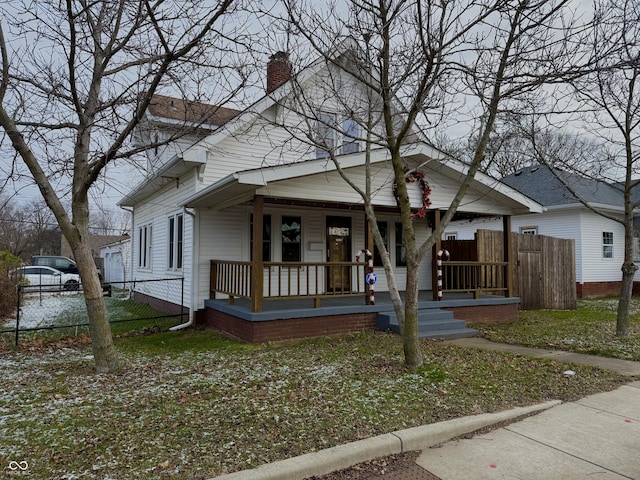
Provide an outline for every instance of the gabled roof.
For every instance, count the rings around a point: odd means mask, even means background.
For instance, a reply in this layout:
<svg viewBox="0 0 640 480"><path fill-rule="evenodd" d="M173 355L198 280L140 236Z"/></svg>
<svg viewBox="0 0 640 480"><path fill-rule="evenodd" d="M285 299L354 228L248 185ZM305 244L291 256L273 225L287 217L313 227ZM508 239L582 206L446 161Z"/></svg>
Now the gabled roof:
<svg viewBox="0 0 640 480"><path fill-rule="evenodd" d="M152 99L147 111L153 117L172 120L194 125L205 125L217 127L221 126L225 124L240 113L239 110L187 100L161 95L153 95Z"/></svg>
<svg viewBox="0 0 640 480"><path fill-rule="evenodd" d="M571 172L555 169L555 174L545 165L536 165L523 168L514 174L504 177L501 181L514 189L531 198L545 207L554 207L574 205L582 203L563 184L556 175L560 176L577 194L581 198L589 204L620 208L624 207L624 199L621 191L608 183L594 180Z"/></svg>

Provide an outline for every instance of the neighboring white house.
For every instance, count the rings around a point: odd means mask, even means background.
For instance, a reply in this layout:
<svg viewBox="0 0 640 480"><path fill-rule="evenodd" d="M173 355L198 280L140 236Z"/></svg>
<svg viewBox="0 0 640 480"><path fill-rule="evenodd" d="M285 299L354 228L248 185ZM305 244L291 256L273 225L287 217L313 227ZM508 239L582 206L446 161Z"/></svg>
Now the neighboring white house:
<svg viewBox="0 0 640 480"><path fill-rule="evenodd" d="M192 314L203 309L213 290L212 260L227 262L215 281L223 274L238 283L240 267L249 269L257 254L261 265L267 261L264 272L264 291L278 283L281 294L287 288L290 295L314 287L318 294L349 291L357 280L340 270L311 270L327 262L354 262L356 256L370 244L362 199L341 177L324 152L290 133L305 120L286 108L296 88L316 94L316 110L322 112L315 123L316 135L340 153L341 167L364 190L365 156L360 124L366 108L353 103L365 89L341 70L320 60L291 78L291 67L286 54L273 54L267 67L267 94L245 111L216 110L205 120L209 128L200 130L192 144L177 142L169 148L149 149L154 166L152 175L118 203L133 209L132 279L184 277L185 303ZM378 148L371 151L371 173L374 202L386 231L386 240L400 289L404 289L404 260L398 209L393 190L393 174L386 150ZM403 151L407 168L421 170L432 189L430 197L432 211L446 210L467 168L416 138ZM510 215L541 211L540 205L494 179L478 174L459 210L473 215ZM164 105L148 117L136 139L145 144L163 136L173 121L203 122L203 106L161 96L156 100ZM326 80L339 78L342 92L349 92L352 108L346 109L346 100L327 96L321 87ZM432 263L426 262L420 273L420 289L432 289ZM424 240L432 229L426 218L416 219L417 240ZM415 210L422 208L422 192L418 181L409 191ZM379 269L377 291L387 291L386 279ZM217 290L247 292L247 286L234 284ZM341 125L342 135L327 129L325 122ZM157 112L164 110L176 113L165 122ZM168 302L179 303L178 296L162 298ZM256 211L260 222L253 223Z"/></svg>
<svg viewBox="0 0 640 480"><path fill-rule="evenodd" d="M103 277L103 282L112 284L131 281L132 275L131 239L128 238L100 247L100 256L103 260L103 266L104 270Z"/></svg>
<svg viewBox="0 0 640 480"><path fill-rule="evenodd" d="M620 293L621 267L624 255L624 229L622 224L597 214L578 201L547 167L538 165L524 168L512 175L505 177L501 181L546 207L543 213L516 215L511 218L512 231L525 234L536 234L575 240L576 286L578 297L602 296ZM564 171L556 171L578 195L594 208L611 216L622 218L624 212L622 191L614 186ZM482 217L451 222L442 239L468 240L473 238L478 229L502 230L502 220L498 218ZM638 261L637 235L634 250L635 261Z"/></svg>

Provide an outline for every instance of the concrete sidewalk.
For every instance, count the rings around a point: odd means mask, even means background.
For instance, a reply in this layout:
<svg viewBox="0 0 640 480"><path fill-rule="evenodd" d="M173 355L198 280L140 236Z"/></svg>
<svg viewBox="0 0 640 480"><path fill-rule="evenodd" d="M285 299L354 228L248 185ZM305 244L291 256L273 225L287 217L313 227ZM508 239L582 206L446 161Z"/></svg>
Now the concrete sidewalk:
<svg viewBox="0 0 640 480"><path fill-rule="evenodd" d="M321 475L380 457L417 450L422 451L411 471L403 474L393 473L375 477L387 480L433 479L435 475L442 480L493 479L559 480L570 479L640 479L640 393L640 380L613 391L593 395L578 401L562 404L558 401L491 414L476 415L390 433L265 465L253 469L222 476L217 480L298 480ZM534 357L552 358L609 369L631 378L640 377L640 362L613 359L573 353L493 343L481 338L466 338L450 341L462 346L514 352ZM543 412L486 434L459 441L450 440L483 428L537 412Z"/></svg>
<svg viewBox="0 0 640 480"><path fill-rule="evenodd" d="M425 448L416 463L442 480L525 479L529 480L616 479L640 479L640 382L636 381L611 392L596 394L577 401L556 406L539 414L491 432L468 439L449 442L438 448Z"/></svg>

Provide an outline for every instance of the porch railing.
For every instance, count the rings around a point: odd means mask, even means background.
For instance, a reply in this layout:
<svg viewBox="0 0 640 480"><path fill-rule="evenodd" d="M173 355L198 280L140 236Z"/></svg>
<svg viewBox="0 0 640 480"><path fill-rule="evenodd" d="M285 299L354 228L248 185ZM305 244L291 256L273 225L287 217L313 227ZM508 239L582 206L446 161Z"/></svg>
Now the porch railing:
<svg viewBox="0 0 640 480"><path fill-rule="evenodd" d="M359 296L367 297L368 291L365 281L366 262L264 262L262 275L263 299L268 300L310 298L314 299L314 306L318 307L321 298L341 296ZM210 298L216 298L216 293L227 295L231 304L235 298L252 298L252 262L211 260L210 275Z"/></svg>
<svg viewBox="0 0 640 480"><path fill-rule="evenodd" d="M507 294L508 290L507 280L508 270L508 262L484 262L462 261L446 261L442 263L443 273L443 292L473 292L474 298L478 298L481 292L485 292L500 293Z"/></svg>
<svg viewBox="0 0 640 480"><path fill-rule="evenodd" d="M321 298L341 296L361 296L368 299L368 288L365 281L366 263L349 262L264 262L259 284L263 293L258 302L258 312L261 300L295 299L308 298L314 299L314 306L319 307ZM443 292L465 292L472 293L477 299L482 292L508 294L508 284L507 280L508 262L501 262L444 261L442 265L443 271ZM227 295L229 303L233 304L236 298L252 299L252 262L211 260L210 277L210 298L216 298L216 294Z"/></svg>

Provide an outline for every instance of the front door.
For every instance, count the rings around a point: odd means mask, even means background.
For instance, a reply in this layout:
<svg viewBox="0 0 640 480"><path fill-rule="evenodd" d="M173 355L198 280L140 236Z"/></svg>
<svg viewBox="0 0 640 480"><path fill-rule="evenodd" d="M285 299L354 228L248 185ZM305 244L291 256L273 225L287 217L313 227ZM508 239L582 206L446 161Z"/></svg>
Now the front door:
<svg viewBox="0 0 640 480"><path fill-rule="evenodd" d="M327 230L327 260L329 263L334 262L347 262L352 261L351 256L351 217L346 217L328 216L326 220ZM350 268L346 266L329 266L327 270L327 293L339 294L345 292L350 292Z"/></svg>

